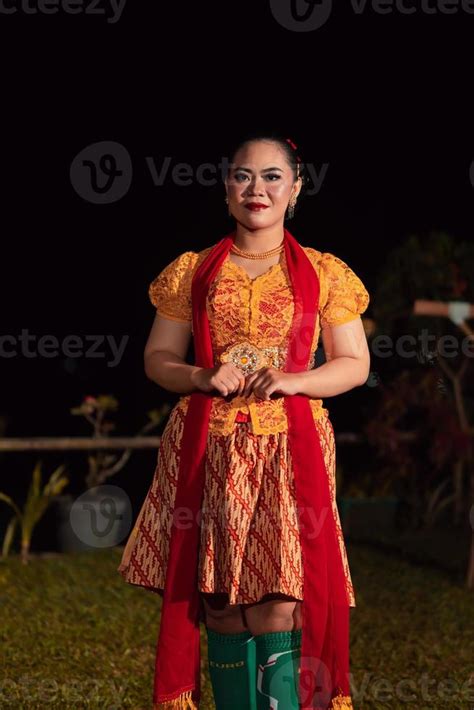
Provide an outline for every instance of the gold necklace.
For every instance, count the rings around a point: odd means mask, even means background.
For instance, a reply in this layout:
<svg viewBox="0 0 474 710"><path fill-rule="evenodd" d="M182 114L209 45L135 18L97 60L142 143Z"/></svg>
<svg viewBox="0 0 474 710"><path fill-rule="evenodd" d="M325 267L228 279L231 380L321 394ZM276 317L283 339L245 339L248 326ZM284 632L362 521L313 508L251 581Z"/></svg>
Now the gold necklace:
<svg viewBox="0 0 474 710"><path fill-rule="evenodd" d="M265 259L270 257L283 251L284 247L284 241L280 245L264 252L247 252L242 250L233 243L231 246L230 251L240 256L245 258L256 259Z"/></svg>

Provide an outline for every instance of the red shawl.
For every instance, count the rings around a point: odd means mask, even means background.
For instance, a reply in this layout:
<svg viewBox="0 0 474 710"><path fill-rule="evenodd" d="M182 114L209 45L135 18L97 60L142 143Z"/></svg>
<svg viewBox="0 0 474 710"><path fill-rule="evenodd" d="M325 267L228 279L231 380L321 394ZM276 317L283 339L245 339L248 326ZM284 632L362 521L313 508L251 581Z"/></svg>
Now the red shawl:
<svg viewBox="0 0 474 710"><path fill-rule="evenodd" d="M293 461L304 576L303 625L299 682L301 710L326 710L334 708L352 708L349 693L349 607L342 561L331 503L328 474L308 398L303 393L284 397L288 423L288 444ZM202 501L205 476L205 453L212 394L196 391L191 394L184 424L174 514L156 657L154 692L154 708L197 708L200 698L200 597L198 589L198 560L200 537L199 512ZM319 302L319 281L314 268L298 241L284 228L284 249L294 300L294 313L289 339L288 355L283 369L287 372L299 372L308 368ZM193 324L196 364L207 369L215 366L205 297L235 238L235 231L221 239L198 266L192 281Z"/></svg>

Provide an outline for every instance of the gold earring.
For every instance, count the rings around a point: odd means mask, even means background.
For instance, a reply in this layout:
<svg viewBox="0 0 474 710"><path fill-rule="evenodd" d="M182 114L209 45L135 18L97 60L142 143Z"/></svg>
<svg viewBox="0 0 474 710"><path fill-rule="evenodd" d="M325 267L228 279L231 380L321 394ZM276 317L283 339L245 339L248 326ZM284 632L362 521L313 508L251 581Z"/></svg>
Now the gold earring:
<svg viewBox="0 0 474 710"><path fill-rule="evenodd" d="M294 200L290 201L288 208L288 219L292 219L294 215L294 210L296 202L296 197Z"/></svg>

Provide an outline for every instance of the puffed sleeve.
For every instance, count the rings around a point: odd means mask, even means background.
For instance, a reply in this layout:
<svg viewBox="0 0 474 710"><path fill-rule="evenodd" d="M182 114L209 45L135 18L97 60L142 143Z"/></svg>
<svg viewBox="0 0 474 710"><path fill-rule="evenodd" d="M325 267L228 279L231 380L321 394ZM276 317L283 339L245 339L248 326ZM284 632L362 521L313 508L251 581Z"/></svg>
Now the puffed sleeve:
<svg viewBox="0 0 474 710"><path fill-rule="evenodd" d="M349 322L359 316L366 310L370 300L368 292L360 279L346 263L331 253L322 253L320 274L322 283L320 292L322 297L321 299L320 318L321 327L340 325Z"/></svg>
<svg viewBox="0 0 474 710"><path fill-rule="evenodd" d="M191 285L194 265L197 256L195 252L188 251L181 254L166 266L154 279L149 285L148 294L151 302L155 307L158 314L169 319L181 322L192 322Z"/></svg>

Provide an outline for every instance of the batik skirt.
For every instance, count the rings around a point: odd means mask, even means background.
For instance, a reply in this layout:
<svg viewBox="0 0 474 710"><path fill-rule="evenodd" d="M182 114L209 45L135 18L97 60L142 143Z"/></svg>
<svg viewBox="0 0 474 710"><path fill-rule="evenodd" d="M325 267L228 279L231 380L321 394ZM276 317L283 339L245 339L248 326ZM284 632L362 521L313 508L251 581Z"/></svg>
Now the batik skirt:
<svg viewBox="0 0 474 710"><path fill-rule="evenodd" d="M205 460L205 480L202 504L197 521L200 527L200 547L198 567L198 588L202 593L224 595L229 604L257 603L276 594L303 600L303 575L295 484L287 432L253 435L250 421L236 421L231 434L208 433ZM161 437L153 479L123 552L118 570L126 582L162 595L165 583L180 457L180 445L187 408L181 400L172 410ZM326 466L334 516L345 576L348 604L355 608L355 598L336 501L335 452L334 431L327 410L323 409L315 421Z"/></svg>

